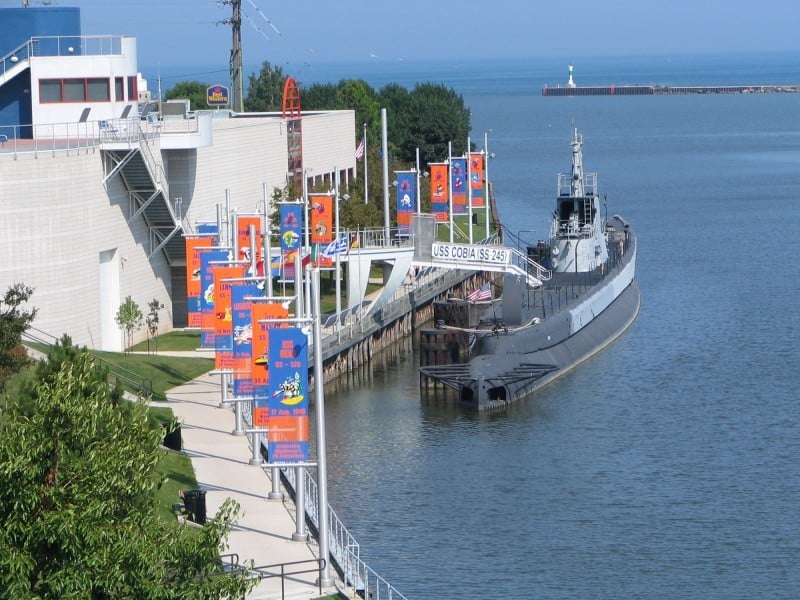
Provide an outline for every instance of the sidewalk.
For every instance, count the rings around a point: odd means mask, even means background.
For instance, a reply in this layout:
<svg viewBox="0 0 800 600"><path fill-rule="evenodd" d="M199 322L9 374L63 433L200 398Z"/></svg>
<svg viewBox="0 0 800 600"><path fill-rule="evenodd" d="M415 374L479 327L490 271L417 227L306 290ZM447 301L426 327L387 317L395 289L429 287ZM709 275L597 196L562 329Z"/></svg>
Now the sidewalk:
<svg viewBox="0 0 800 600"><path fill-rule="evenodd" d="M207 374L167 392L167 405L181 424L183 450L191 459L199 489L206 491L207 518L213 518L226 498L233 498L241 507L243 512L236 527L232 529L225 553L237 553L241 563L252 559L256 567L316 559L320 555L316 541L309 535L309 542L292 541L292 534L296 531L294 503L284 489L284 500L267 500L272 487L270 471L248 463L252 455L247 436L232 436L235 425L233 409L219 407L221 394L219 377ZM285 578L285 598L320 598L317 571ZM273 577L262 581L247 598L253 600L281 599L281 577ZM295 571L315 568L314 563L286 568ZM337 589L323 587L323 594L335 594ZM329 574L336 579L336 571L331 566ZM281 572L279 567L269 571Z"/></svg>

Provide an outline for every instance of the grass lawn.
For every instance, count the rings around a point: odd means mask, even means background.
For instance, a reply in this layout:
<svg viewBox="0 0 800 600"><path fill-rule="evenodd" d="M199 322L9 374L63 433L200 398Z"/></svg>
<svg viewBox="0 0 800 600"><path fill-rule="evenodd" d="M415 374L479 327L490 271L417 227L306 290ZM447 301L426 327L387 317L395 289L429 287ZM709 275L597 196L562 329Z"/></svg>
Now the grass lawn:
<svg viewBox="0 0 800 600"><path fill-rule="evenodd" d="M197 377L213 369L215 364L212 358L189 358L150 354L126 354L96 351L90 351L93 355L101 358L112 373L117 372L129 377L131 376L121 370L133 373L142 378L148 379L152 384L152 399L157 400L166 400L165 392L170 389Z"/></svg>
<svg viewBox="0 0 800 600"><path fill-rule="evenodd" d="M146 352L167 351L188 351L195 350L200 347L200 335L199 331L187 331L177 330L168 333L160 335L156 338L141 342L135 345L131 349L132 352Z"/></svg>

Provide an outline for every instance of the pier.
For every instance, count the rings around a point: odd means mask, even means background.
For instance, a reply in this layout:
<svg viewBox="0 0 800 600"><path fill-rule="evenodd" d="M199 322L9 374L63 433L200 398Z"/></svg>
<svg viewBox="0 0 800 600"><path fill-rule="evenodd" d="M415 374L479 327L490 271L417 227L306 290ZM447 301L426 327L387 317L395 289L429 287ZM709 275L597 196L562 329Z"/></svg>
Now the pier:
<svg viewBox="0 0 800 600"><path fill-rule="evenodd" d="M781 93L800 93L800 85L742 85L720 86L670 86L658 85L582 86L550 87L545 85L542 89L542 96L619 96L646 95L651 96L660 95L695 94L736 94Z"/></svg>

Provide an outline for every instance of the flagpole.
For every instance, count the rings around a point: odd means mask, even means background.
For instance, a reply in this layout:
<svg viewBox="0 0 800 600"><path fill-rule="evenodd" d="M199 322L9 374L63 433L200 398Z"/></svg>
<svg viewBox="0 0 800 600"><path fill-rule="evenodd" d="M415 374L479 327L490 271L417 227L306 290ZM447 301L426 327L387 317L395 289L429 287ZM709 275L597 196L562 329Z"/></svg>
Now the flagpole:
<svg viewBox="0 0 800 600"><path fill-rule="evenodd" d="M454 226L453 207L452 168L452 142L448 142L448 193L449 227L449 239L450 243L454 243L454 232L453 230Z"/></svg>
<svg viewBox="0 0 800 600"><path fill-rule="evenodd" d="M368 164L367 141L367 125L365 122L363 125L363 137L364 151L363 155L364 161L364 203L368 205Z"/></svg>

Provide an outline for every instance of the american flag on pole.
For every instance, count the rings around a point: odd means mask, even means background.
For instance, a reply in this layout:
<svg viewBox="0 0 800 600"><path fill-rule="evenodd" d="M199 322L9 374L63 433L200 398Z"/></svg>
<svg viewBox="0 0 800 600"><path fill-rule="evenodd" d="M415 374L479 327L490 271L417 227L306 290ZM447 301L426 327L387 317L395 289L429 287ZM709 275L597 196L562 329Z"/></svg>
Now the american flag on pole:
<svg viewBox="0 0 800 600"><path fill-rule="evenodd" d="M484 302L492 300L491 292L490 283L486 282L479 288L468 294L467 299L471 302Z"/></svg>
<svg viewBox="0 0 800 600"><path fill-rule="evenodd" d="M354 153L357 160L361 160L363 158L365 150L365 143L363 138L362 138Z"/></svg>

